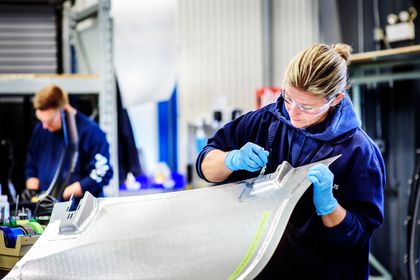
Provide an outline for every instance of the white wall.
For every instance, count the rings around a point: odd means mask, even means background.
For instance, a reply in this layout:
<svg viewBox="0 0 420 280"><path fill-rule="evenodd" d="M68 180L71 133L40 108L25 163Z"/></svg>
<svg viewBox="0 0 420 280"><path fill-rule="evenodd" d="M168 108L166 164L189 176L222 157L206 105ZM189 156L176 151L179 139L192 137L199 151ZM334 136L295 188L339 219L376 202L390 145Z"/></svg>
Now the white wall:
<svg viewBox="0 0 420 280"><path fill-rule="evenodd" d="M244 110L251 110L255 105L254 90L262 85L262 35L261 0L178 0L177 14L178 26L178 67L179 101L179 165L181 170L185 168L187 151L187 124L196 121L204 116L210 116L210 112L217 107L217 103L221 103L224 108L240 107Z"/></svg>
<svg viewBox="0 0 420 280"><path fill-rule="evenodd" d="M187 124L196 122L203 117L210 116L211 111L217 107L215 103L224 103L223 108L228 110L238 107L246 111L255 109L255 90L263 86L263 19L262 0L177 0L178 50L177 54L178 64L179 106L179 165L182 171L186 166L188 153ZM280 85L282 74L289 60L300 50L319 40L318 0L273 0L273 58L274 63L273 76L274 85Z"/></svg>
<svg viewBox="0 0 420 280"><path fill-rule="evenodd" d="M188 156L187 123L196 123L204 118L210 119L214 110L221 109L225 111L225 120L229 120L227 113L237 107L246 112L255 108L255 89L264 86L263 67L263 0L145 0L139 1L119 0L112 2L112 11L114 19L114 34L116 71L119 76L124 102L128 107L137 137L138 144L146 153L147 166L157 159L158 153L157 124L145 117L146 108L151 102L168 98L177 77L178 85L179 162L180 170L184 171ZM283 72L291 58L301 49L319 40L319 23L318 0L272 0L273 36L273 81L275 86L280 86Z"/></svg>
<svg viewBox="0 0 420 280"><path fill-rule="evenodd" d="M149 174L158 161L159 149L157 107L157 101L167 100L172 93L176 80L176 25L175 21L176 13L176 0L143 0L139 1L127 0L114 0L111 4L114 27L114 62L123 100L123 104L127 107L135 136L137 148L141 150L142 169Z"/></svg>
<svg viewBox="0 0 420 280"><path fill-rule="evenodd" d="M173 91L176 79L176 25L175 21L176 13L176 0L143 0L139 1L127 0L111 0L111 14L113 18L113 27L114 59L115 71L119 80L124 105L128 107L138 104L168 99ZM80 44L76 44L78 59L79 73L99 73L98 64L98 49L102 47L97 45L97 35L98 29L96 19L90 19L79 24ZM75 5L75 10L82 10L96 4L99 0L76 0Z"/></svg>
<svg viewBox="0 0 420 280"><path fill-rule="evenodd" d="M139 104L128 107L128 112L131 120L135 138L136 142L136 146L138 150L141 150L141 158L142 162L141 163L143 171L149 174L155 165L158 161L158 152L159 146L157 121L157 108L156 103L152 102L147 103Z"/></svg>
<svg viewBox="0 0 420 280"><path fill-rule="evenodd" d="M320 33L319 28L320 24L319 15L318 0L273 0L273 57L274 65L273 70L274 74L273 81L275 86L281 86L281 82L283 77L283 73L291 59L301 50L320 40Z"/></svg>
<svg viewBox="0 0 420 280"><path fill-rule="evenodd" d="M114 21L114 59L116 70L120 84L124 104L131 106L136 104L168 99L173 91L176 78L176 25L175 21L176 11L176 0L143 0L139 1L127 0L112 1L112 14Z"/></svg>

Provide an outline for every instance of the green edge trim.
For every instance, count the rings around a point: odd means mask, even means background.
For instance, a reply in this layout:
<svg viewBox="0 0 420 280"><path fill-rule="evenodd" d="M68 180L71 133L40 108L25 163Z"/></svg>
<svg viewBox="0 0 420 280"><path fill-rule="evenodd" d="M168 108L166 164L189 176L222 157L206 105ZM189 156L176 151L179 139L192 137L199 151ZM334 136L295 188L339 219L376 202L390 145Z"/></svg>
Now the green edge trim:
<svg viewBox="0 0 420 280"><path fill-rule="evenodd" d="M227 280L231 280L235 279L240 275L251 259L256 249L260 242L262 236L264 232L267 225L267 223L271 213L271 211L264 211L259 223L255 236L245 256L242 260L241 262L235 270L227 279Z"/></svg>

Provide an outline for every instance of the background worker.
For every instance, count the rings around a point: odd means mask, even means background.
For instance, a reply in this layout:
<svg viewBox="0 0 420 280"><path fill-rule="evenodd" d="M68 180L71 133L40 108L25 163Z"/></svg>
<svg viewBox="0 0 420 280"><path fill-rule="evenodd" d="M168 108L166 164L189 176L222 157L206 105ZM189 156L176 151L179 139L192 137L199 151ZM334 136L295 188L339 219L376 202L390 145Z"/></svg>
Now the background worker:
<svg viewBox="0 0 420 280"><path fill-rule="evenodd" d="M27 157L25 167L26 189L26 194L34 191L39 192L47 190L52 181L59 162L60 156L64 148L64 139L62 127L61 112L64 110L75 114L76 123L79 141L78 144L78 155L76 165L70 177L69 182L63 193L63 199L68 200L73 193L76 198L82 197L87 190L96 197L103 197L103 187L108 184L113 175L113 171L110 162L109 145L106 139L105 133L101 130L97 124L81 113L77 111L69 105L67 94L59 87L55 85L48 85L41 89L34 97L33 104L39 123L34 127L28 148Z"/></svg>
<svg viewBox="0 0 420 280"><path fill-rule="evenodd" d="M211 182L228 182L241 180L256 176L262 167L266 165L267 173L274 172L278 165L285 161L296 167L311 163L337 155L343 155L328 167L321 164L312 167L307 175L313 186L306 191L297 204L291 216L282 238L273 256L257 279L272 279L276 276L286 279L367 279L369 267L368 260L371 237L374 231L383 221L383 189L385 185L385 168L382 156L377 146L360 127L360 122L345 91L347 87L347 64L351 51L350 46L342 44L332 45L317 44L303 50L290 63L285 72L281 96L276 102L254 112L250 112L227 124L212 137L199 155L196 163L199 176Z"/></svg>

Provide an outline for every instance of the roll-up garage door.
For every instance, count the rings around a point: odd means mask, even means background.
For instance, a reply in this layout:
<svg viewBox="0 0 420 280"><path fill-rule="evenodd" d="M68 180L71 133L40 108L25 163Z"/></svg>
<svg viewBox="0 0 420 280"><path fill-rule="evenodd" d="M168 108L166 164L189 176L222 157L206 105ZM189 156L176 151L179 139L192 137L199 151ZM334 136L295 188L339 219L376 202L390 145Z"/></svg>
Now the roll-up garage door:
<svg viewBox="0 0 420 280"><path fill-rule="evenodd" d="M54 6L50 5L9 5L0 3L0 73L58 73L57 37L56 16Z"/></svg>

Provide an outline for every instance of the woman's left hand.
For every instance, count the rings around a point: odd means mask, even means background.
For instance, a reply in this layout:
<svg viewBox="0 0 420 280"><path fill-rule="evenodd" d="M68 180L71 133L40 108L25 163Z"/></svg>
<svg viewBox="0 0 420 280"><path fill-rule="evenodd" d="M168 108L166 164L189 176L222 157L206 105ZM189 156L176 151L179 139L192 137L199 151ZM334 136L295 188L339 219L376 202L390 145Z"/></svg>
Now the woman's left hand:
<svg viewBox="0 0 420 280"><path fill-rule="evenodd" d="M334 175L329 169L328 167L323 164L317 164L309 169L307 176L309 180L313 185L313 199L318 216L326 215L330 213L336 209L337 205L337 201L334 197L332 191Z"/></svg>

